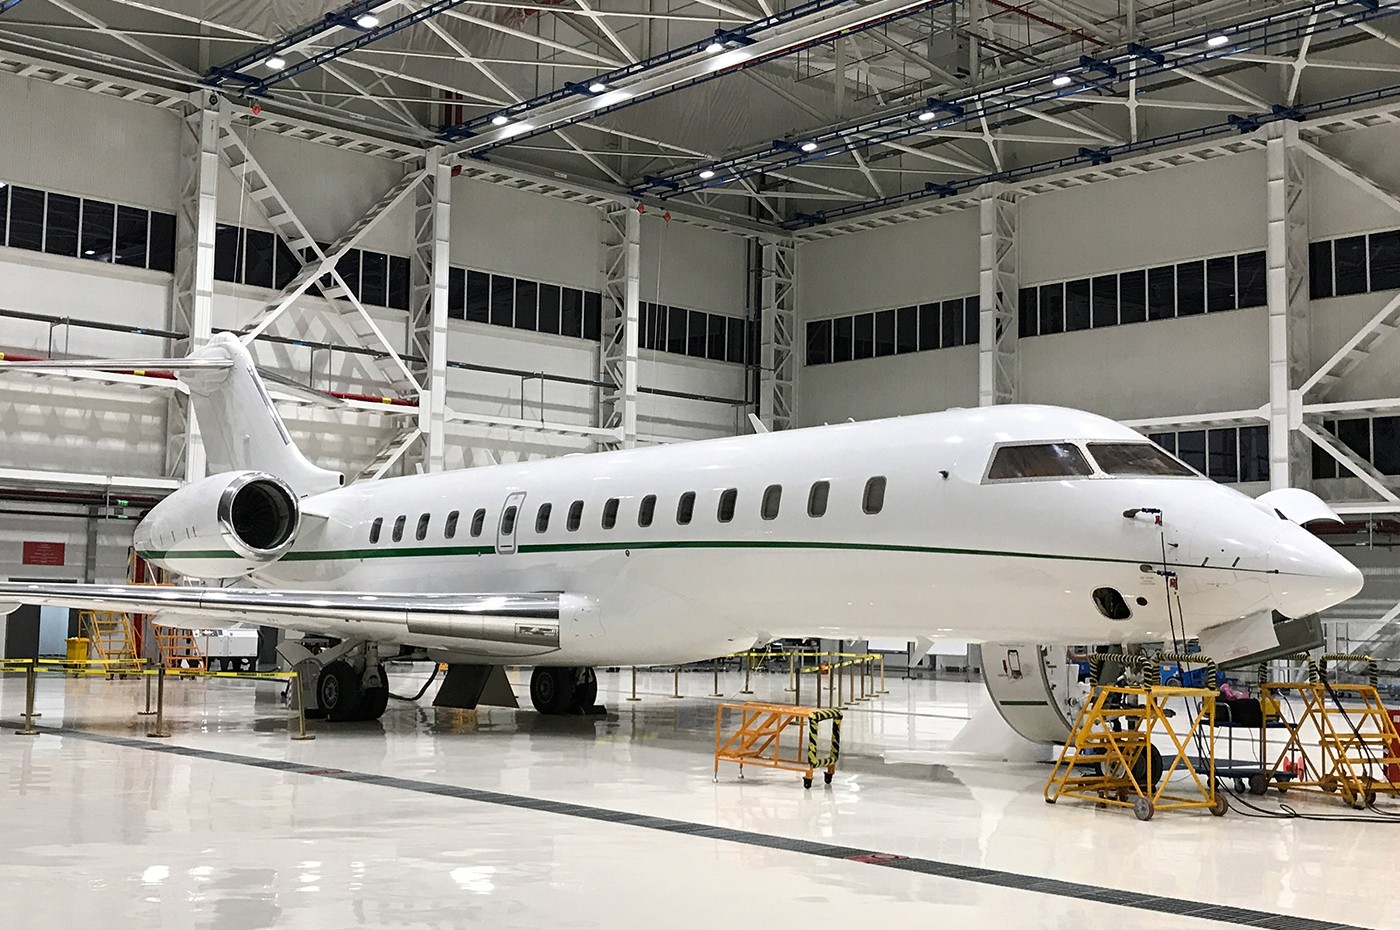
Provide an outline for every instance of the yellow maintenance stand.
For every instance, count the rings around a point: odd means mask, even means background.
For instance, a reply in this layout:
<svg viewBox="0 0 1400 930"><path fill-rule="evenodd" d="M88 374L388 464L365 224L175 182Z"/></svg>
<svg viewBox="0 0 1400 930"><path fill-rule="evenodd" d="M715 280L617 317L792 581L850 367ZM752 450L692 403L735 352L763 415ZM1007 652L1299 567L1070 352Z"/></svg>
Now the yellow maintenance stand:
<svg viewBox="0 0 1400 930"><path fill-rule="evenodd" d="M1377 663L1368 655L1326 654L1317 663L1307 656L1294 657L1307 662L1308 680L1304 682L1276 682L1267 680L1267 665L1261 665L1260 702L1275 702L1279 707L1301 708L1292 721L1279 715L1287 734L1281 746L1271 754L1267 742L1267 729L1261 731L1260 759L1266 760L1268 784L1281 790L1312 790L1339 795L1344 802L1358 810L1372 805L1380 791L1400 796L1400 735L1379 695ZM1364 663L1367 671L1367 684L1334 683L1328 679L1328 663Z"/></svg>
<svg viewBox="0 0 1400 930"><path fill-rule="evenodd" d="M1215 703L1219 673L1214 662L1201 654L1161 653L1154 658L1121 654L1096 654L1091 660L1090 695L1083 705L1044 789L1045 801L1052 804L1065 797L1094 801L1100 807L1131 807L1139 820L1148 821L1160 810L1206 809L1220 817L1229 809L1226 798L1217 792L1214 764ZM1164 660L1195 663L1206 666L1206 688L1160 686L1160 663ZM1139 684L1101 685L1098 678L1105 660L1120 663ZM1194 706L1186 727L1178 727L1165 704L1175 698ZM1153 747L1153 734L1166 735L1176 751L1168 760ZM1204 773L1192 761L1190 749L1197 738L1206 741L1201 754ZM1176 781L1184 793L1168 793L1175 775L1190 776Z"/></svg>

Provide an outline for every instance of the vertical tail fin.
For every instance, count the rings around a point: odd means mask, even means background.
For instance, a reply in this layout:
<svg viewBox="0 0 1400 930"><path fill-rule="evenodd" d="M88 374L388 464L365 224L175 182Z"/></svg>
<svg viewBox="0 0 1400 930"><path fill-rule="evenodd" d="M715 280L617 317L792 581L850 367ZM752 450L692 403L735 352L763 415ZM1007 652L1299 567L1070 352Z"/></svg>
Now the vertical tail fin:
<svg viewBox="0 0 1400 930"><path fill-rule="evenodd" d="M342 486L345 476L313 465L294 444L245 346L231 333L220 333L189 357L227 360L232 364L226 368L181 370L178 376L189 386L191 402L204 442L209 472L259 470L283 479L302 497ZM192 481L201 476L189 476Z"/></svg>

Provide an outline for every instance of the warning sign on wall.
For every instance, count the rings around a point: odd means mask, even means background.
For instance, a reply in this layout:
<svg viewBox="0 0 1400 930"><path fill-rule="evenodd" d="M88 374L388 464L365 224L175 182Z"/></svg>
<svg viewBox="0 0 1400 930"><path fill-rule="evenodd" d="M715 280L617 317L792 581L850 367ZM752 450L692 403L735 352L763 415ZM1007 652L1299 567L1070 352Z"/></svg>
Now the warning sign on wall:
<svg viewBox="0 0 1400 930"><path fill-rule="evenodd" d="M26 565L47 566L63 566L65 562L65 543L59 542L23 541L22 564Z"/></svg>

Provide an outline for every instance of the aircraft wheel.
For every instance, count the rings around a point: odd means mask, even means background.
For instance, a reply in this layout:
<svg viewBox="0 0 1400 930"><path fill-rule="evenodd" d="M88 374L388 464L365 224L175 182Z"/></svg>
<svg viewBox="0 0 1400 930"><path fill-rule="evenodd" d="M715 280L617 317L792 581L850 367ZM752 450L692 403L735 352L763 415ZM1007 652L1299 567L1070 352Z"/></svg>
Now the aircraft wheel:
<svg viewBox="0 0 1400 930"><path fill-rule="evenodd" d="M359 677L347 662L337 661L325 666L317 680L317 703L330 721L343 722L357 719L356 712L364 699Z"/></svg>
<svg viewBox="0 0 1400 930"><path fill-rule="evenodd" d="M379 671L381 685L365 690L356 718L365 721L378 720L384 713L387 708L389 697L389 689L387 676L381 664Z"/></svg>
<svg viewBox="0 0 1400 930"><path fill-rule="evenodd" d="M537 667L533 670L530 685L530 694L532 703L537 712L548 715L556 715L564 713L574 704L576 683L576 676L573 668L545 667Z"/></svg>

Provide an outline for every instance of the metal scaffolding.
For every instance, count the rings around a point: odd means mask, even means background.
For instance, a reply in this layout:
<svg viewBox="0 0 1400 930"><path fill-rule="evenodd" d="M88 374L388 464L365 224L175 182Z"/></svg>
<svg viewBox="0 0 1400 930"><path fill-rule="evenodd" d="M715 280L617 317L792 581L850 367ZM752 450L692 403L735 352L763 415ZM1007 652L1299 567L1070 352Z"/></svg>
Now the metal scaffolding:
<svg viewBox="0 0 1400 930"><path fill-rule="evenodd" d="M1266 249L1269 361L1269 444L1270 480L1273 488L1310 486L1310 460L1307 440L1298 431L1302 424L1302 386L1309 360L1308 208L1305 160L1298 146L1298 124L1289 120L1267 125L1267 242Z"/></svg>
<svg viewBox="0 0 1400 930"><path fill-rule="evenodd" d="M760 309L760 336L758 417L771 431L796 427L797 322L796 315L796 248L790 240L783 242L766 242L762 244L762 305Z"/></svg>
<svg viewBox="0 0 1400 930"><path fill-rule="evenodd" d="M603 384L598 393L598 428L615 431L614 438L598 440L600 448L633 448L637 440L638 346L640 299L640 212L636 206L618 204L605 209L601 215L604 247L604 287L602 297L602 323L599 374Z"/></svg>
<svg viewBox="0 0 1400 930"><path fill-rule="evenodd" d="M425 156L424 179L414 190L414 245L411 257L411 286L408 328L409 353L423 361L413 363L413 370L423 389L419 394L418 429L423 436L422 465L425 472L438 472L444 470L447 378L447 321L450 254L450 227L452 170L441 158L441 150L433 148Z"/></svg>
<svg viewBox="0 0 1400 930"><path fill-rule="evenodd" d="M1012 403L1017 399L1018 357L1018 193L994 184L983 189L980 207L979 266L979 344L978 390L979 406Z"/></svg>

